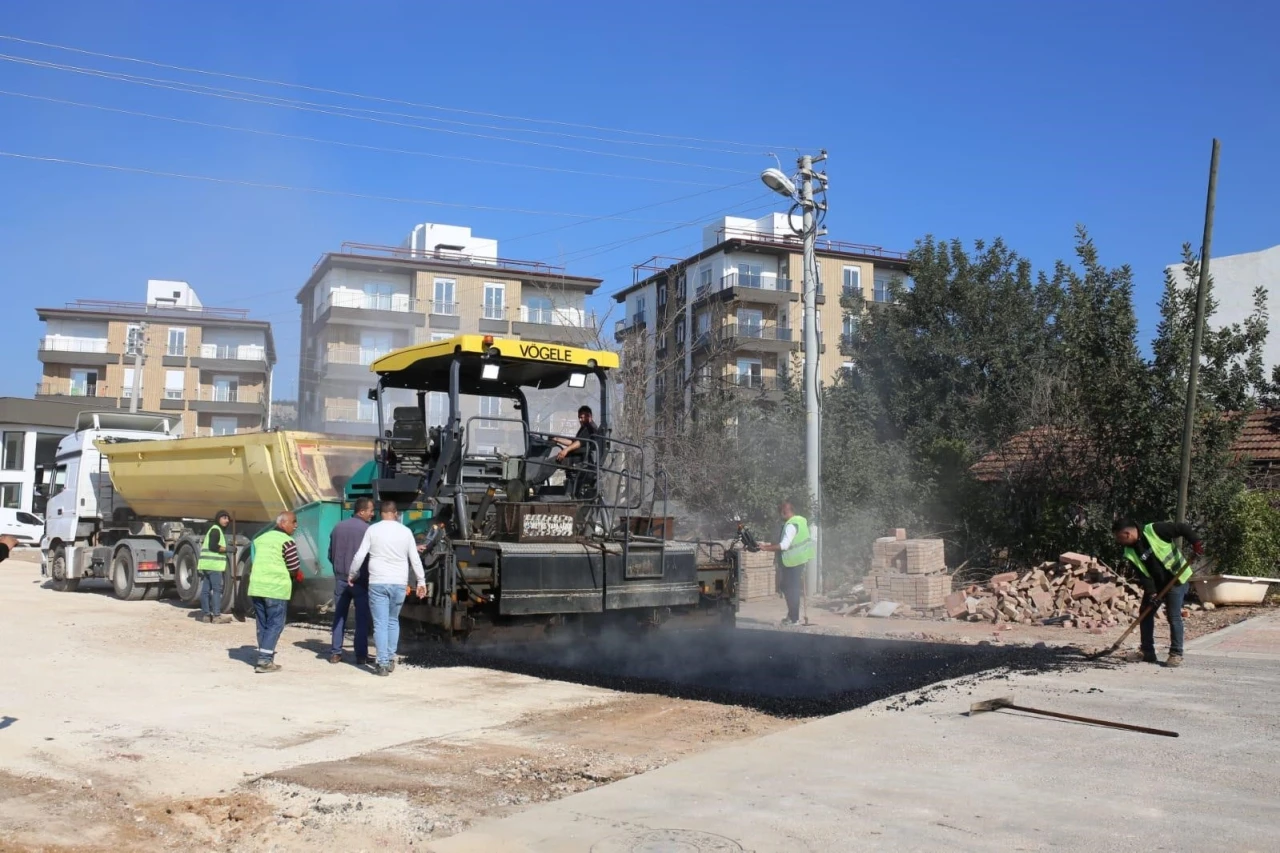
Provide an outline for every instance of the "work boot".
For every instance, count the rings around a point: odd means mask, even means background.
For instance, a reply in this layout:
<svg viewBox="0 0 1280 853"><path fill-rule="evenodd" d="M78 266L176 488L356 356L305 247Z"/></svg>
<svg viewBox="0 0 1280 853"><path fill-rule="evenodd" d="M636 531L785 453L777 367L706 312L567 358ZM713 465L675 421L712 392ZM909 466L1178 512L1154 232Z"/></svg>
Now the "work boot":
<svg viewBox="0 0 1280 853"><path fill-rule="evenodd" d="M281 665L271 660L259 660L257 665L255 668L255 673L267 673L276 672L282 669Z"/></svg>
<svg viewBox="0 0 1280 853"><path fill-rule="evenodd" d="M339 652L335 654L331 654L328 661L332 664L338 664L342 662L342 656Z"/></svg>
<svg viewBox="0 0 1280 853"><path fill-rule="evenodd" d="M234 619L228 614L220 614L212 619L213 622L217 624L230 624Z"/></svg>
<svg viewBox="0 0 1280 853"><path fill-rule="evenodd" d="M397 661L394 657L388 662L387 668L389 673L393 673L396 669Z"/></svg>
<svg viewBox="0 0 1280 853"><path fill-rule="evenodd" d="M375 669L376 675L385 677L391 675L391 668L386 665L378 664Z"/></svg>
<svg viewBox="0 0 1280 853"><path fill-rule="evenodd" d="M1165 665L1167 667L1174 668L1182 666L1183 661L1183 656L1179 654L1170 653L1167 658Z"/></svg>
<svg viewBox="0 0 1280 853"><path fill-rule="evenodd" d="M214 622L212 614L201 614L200 620L201 622L210 624Z"/></svg>

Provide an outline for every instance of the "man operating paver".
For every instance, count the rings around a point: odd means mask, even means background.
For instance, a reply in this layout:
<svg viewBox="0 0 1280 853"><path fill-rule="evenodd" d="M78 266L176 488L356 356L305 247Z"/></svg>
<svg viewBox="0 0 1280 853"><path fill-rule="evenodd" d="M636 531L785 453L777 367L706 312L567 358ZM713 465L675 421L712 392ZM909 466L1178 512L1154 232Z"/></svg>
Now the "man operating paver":
<svg viewBox="0 0 1280 853"><path fill-rule="evenodd" d="M787 500L780 504L779 511L784 523L782 537L777 544L760 544L760 550L779 553L782 566L782 588L788 607L788 615L783 621L783 625L797 625L800 621L800 609L803 592L804 575L809 562L815 555L814 543L810 535L806 518L795 513L792 502Z"/></svg>
<svg viewBox="0 0 1280 853"><path fill-rule="evenodd" d="M399 635L399 615L405 599L410 568L416 580L416 591L419 598L427 596L424 573L416 541L411 530L399 521L399 511L395 501L384 501L380 508L381 520L369 527L348 569L350 583L356 584L363 561L368 558L369 603L372 617L377 658L376 672L380 676L389 676L395 667Z"/></svg>
<svg viewBox="0 0 1280 853"><path fill-rule="evenodd" d="M1142 661L1158 663L1154 642L1155 616L1160 604L1164 604L1170 629L1170 650L1164 665L1177 668L1183 661L1184 628L1181 610L1193 570L1175 543L1179 537L1191 543L1193 552L1198 556L1204 553L1203 543L1195 530L1188 525L1171 522L1150 523L1140 529L1136 521L1121 518L1112 525L1115 540L1124 550L1124 558L1137 569L1137 577L1144 589L1143 609L1152 605L1140 625ZM1168 590L1161 603L1155 600L1167 586ZM1176 583L1170 586L1176 575Z"/></svg>

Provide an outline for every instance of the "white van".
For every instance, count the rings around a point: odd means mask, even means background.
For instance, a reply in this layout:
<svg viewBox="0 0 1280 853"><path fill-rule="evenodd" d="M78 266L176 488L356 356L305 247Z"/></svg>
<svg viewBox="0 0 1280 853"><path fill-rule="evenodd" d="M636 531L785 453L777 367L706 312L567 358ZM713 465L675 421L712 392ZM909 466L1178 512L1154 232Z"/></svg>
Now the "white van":
<svg viewBox="0 0 1280 853"><path fill-rule="evenodd" d="M44 533L44 522L42 518L31 513L11 508L0 508L0 535L12 535L17 539L20 545L38 547Z"/></svg>

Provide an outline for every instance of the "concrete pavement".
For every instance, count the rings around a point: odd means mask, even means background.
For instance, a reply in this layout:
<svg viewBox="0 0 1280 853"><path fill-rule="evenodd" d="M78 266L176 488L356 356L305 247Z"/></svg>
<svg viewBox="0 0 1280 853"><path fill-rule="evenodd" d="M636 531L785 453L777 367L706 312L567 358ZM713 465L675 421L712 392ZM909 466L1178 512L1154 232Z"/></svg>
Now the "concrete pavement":
<svg viewBox="0 0 1280 853"><path fill-rule="evenodd" d="M1188 644L1186 665L1176 671L1146 664L1106 664L1067 672L960 680L690 758L668 767L486 824L430 846L435 853L713 851L957 850L1274 851L1280 832L1280 734L1276 724L1276 697L1280 696L1280 614L1253 620ZM1177 740L1005 712L966 716L970 702L1008 695L1022 704L1179 731Z"/></svg>

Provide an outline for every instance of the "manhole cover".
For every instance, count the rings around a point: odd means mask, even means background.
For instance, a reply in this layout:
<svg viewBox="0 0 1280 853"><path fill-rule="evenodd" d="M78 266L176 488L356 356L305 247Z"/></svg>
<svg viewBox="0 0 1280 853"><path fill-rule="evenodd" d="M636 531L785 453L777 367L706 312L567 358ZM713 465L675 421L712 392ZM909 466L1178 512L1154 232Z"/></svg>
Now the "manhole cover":
<svg viewBox="0 0 1280 853"><path fill-rule="evenodd" d="M591 849L592 853L742 853L743 847L732 840L723 836L697 831L672 829L634 831L610 837L597 842Z"/></svg>

